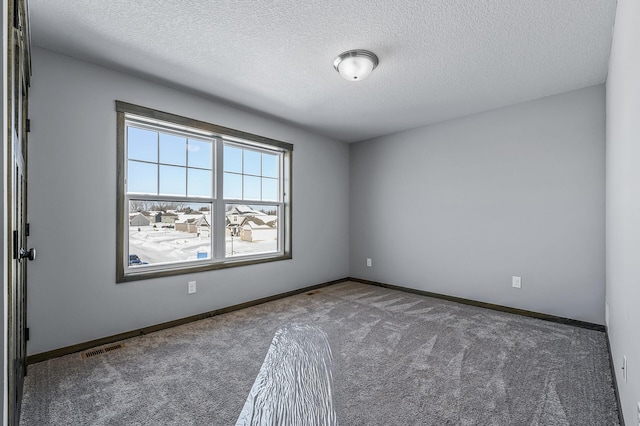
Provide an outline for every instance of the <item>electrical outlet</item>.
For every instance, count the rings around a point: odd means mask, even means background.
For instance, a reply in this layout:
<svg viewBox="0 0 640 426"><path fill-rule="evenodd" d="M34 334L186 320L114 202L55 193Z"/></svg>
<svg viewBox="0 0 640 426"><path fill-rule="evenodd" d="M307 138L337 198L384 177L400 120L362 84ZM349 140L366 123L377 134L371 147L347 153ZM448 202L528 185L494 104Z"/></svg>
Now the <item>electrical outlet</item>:
<svg viewBox="0 0 640 426"><path fill-rule="evenodd" d="M372 260L371 258L367 258L366 261L366 263L367 267L371 267L372 265Z"/></svg>
<svg viewBox="0 0 640 426"><path fill-rule="evenodd" d="M188 294L192 294L196 293L196 281L189 281L188 284Z"/></svg>
<svg viewBox="0 0 640 426"><path fill-rule="evenodd" d="M622 365L622 371L623 381L626 382L627 382L627 375L628 367L627 360L626 356L623 356Z"/></svg>
<svg viewBox="0 0 640 426"><path fill-rule="evenodd" d="M522 281L521 277L513 276L512 279L512 287L515 288L521 288Z"/></svg>

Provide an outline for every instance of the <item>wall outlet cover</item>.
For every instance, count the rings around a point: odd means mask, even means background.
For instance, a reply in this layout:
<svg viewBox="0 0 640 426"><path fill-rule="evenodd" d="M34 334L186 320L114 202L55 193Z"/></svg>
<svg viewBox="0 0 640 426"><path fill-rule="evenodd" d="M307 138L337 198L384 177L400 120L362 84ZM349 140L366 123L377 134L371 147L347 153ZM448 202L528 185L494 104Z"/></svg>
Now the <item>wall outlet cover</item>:
<svg viewBox="0 0 640 426"><path fill-rule="evenodd" d="M188 284L188 294L191 294L196 293L196 281L189 281Z"/></svg>
<svg viewBox="0 0 640 426"><path fill-rule="evenodd" d="M512 279L512 287L515 288L521 288L522 281L521 277L513 276Z"/></svg>

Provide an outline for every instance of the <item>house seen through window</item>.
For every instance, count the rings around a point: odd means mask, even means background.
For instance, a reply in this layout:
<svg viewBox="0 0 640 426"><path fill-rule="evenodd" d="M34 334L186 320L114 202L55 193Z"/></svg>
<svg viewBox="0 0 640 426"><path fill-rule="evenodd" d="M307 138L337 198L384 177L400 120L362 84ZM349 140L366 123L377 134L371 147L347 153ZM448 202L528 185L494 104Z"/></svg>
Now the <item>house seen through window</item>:
<svg viewBox="0 0 640 426"><path fill-rule="evenodd" d="M230 129L123 103L117 102L119 126L119 196L118 281L123 281L290 258L290 173L291 145Z"/></svg>

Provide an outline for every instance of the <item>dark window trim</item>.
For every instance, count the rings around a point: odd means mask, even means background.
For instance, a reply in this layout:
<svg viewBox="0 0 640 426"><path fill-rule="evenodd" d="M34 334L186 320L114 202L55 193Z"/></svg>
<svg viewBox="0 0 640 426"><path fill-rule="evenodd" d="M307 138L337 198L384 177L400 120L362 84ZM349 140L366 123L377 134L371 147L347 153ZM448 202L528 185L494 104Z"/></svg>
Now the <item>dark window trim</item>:
<svg viewBox="0 0 640 426"><path fill-rule="evenodd" d="M293 144L288 143L221 126L116 100L117 124L117 152L116 254L116 283L121 283L208 271L292 259L293 228L292 223L293 208L292 204ZM210 132L224 140L226 138L235 138L263 145L267 148L276 147L283 151L285 158L285 166L288 170L283 172L283 177L285 184L286 199L283 203L284 208L283 217L284 232L282 241L283 253L279 255L244 259L229 259L222 262L186 266L182 265L168 266L164 269L148 271L143 270L125 273L125 258L124 254L125 240L125 169L126 163L125 140L125 126L126 118L125 114L161 121L205 131ZM218 202L225 202L221 197Z"/></svg>
<svg viewBox="0 0 640 426"><path fill-rule="evenodd" d="M135 105L121 101L116 101L116 111L162 121L209 132L216 134L221 137L227 136L271 146L277 147L287 151L293 151L293 145L288 143L241 131L173 114Z"/></svg>

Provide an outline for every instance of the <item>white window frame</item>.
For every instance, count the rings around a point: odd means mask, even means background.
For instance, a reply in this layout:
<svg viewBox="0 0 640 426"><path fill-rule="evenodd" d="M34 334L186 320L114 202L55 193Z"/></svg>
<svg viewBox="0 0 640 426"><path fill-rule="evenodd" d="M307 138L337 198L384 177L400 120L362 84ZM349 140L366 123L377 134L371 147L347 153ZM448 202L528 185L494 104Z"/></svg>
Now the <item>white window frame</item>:
<svg viewBox="0 0 640 426"><path fill-rule="evenodd" d="M117 124L117 173L118 177L117 202L116 283L248 265L291 259L291 195L292 183L291 178L293 145L264 137L123 102L116 100ZM129 125L158 132L208 141L212 142L212 188L211 197L178 196L147 194L127 193L127 172L128 168L127 129ZM130 200L167 201L210 204L211 211L211 246L209 258L194 260L138 266L129 266L129 204ZM277 154L279 159L278 201L269 201L246 199L223 199L223 153L225 144L262 152ZM277 231L278 245L276 252L230 256L225 256L225 216L227 204L234 204L276 207L278 220ZM162 164L158 158L158 165Z"/></svg>

